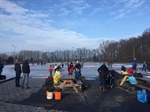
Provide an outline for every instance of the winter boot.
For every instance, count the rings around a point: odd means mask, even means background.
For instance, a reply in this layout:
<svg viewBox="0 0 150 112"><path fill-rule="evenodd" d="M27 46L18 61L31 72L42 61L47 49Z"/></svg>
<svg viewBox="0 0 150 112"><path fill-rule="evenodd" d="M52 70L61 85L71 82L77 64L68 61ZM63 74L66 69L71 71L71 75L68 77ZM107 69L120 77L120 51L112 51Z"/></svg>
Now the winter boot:
<svg viewBox="0 0 150 112"><path fill-rule="evenodd" d="M104 87L101 89L104 91L106 91L106 88Z"/></svg>
<svg viewBox="0 0 150 112"><path fill-rule="evenodd" d="M103 88L104 87L100 86L100 90L103 90Z"/></svg>

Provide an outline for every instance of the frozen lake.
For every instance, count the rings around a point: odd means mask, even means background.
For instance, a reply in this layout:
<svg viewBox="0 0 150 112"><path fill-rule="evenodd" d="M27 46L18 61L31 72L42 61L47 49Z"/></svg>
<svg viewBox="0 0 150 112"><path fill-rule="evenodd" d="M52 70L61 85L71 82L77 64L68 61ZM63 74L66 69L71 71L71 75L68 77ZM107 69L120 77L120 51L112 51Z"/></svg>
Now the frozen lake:
<svg viewBox="0 0 150 112"><path fill-rule="evenodd" d="M31 68L30 77L39 77L44 78L49 75L49 71L48 70L50 64L55 64L59 65L61 63L48 63L45 65L41 65L33 64L35 65L30 64L30 70ZM101 67L101 64L100 63L86 62L86 64L85 62L81 71L82 75L87 79L90 78L91 80L91 78L95 79L96 76L97 78L98 74L97 70L100 65ZM5 65L3 70L2 75L6 75L6 79L9 79L15 77L14 65ZM120 72L120 69L123 64L126 68L130 68L131 67L131 63L115 63L111 66L113 67L108 69L113 69L118 72ZM142 66L142 64L138 64L138 71L136 72L140 73L139 72L145 75L148 75L148 72L145 72L141 70ZM66 64L63 69L64 71L63 70L62 75L67 74L68 74L67 68Z"/></svg>

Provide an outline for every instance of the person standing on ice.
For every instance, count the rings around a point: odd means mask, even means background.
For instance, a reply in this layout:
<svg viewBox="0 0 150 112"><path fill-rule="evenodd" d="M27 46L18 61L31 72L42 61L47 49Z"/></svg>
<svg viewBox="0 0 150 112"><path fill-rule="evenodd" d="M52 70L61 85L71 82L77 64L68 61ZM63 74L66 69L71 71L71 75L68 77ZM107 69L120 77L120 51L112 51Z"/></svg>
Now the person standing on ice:
<svg viewBox="0 0 150 112"><path fill-rule="evenodd" d="M1 61L0 64L0 77L2 72L3 72L4 65Z"/></svg>
<svg viewBox="0 0 150 112"><path fill-rule="evenodd" d="M105 91L106 91L106 78L109 71L106 65L105 66L105 62L103 62L103 63L97 70L99 74L99 79L100 83L99 81L100 90Z"/></svg>
<svg viewBox="0 0 150 112"><path fill-rule="evenodd" d="M23 90L24 88L24 82L26 82L27 89L31 88L29 86L29 79L30 67L28 61L29 60L25 60L25 61L22 66L23 77L22 88Z"/></svg>
<svg viewBox="0 0 150 112"><path fill-rule="evenodd" d="M73 63L71 61L70 64L68 66L68 75L72 75L73 73Z"/></svg>
<svg viewBox="0 0 150 112"><path fill-rule="evenodd" d="M53 68L51 64L49 67L50 77L52 77Z"/></svg>
<svg viewBox="0 0 150 112"><path fill-rule="evenodd" d="M20 62L19 64L18 59L15 64L15 65L14 69L16 73L16 77L15 81L16 87L21 87L20 84L20 76L22 71L21 69Z"/></svg>
<svg viewBox="0 0 150 112"><path fill-rule="evenodd" d="M134 58L134 61L132 63L132 67L134 71L134 75L136 73L137 65L136 58Z"/></svg>

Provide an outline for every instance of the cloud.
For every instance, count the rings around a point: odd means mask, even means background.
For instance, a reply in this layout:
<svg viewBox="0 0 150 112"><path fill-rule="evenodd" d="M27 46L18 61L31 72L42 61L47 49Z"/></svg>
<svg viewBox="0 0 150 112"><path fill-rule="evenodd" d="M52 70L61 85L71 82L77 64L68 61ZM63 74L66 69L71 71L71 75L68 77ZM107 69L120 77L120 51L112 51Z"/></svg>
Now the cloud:
<svg viewBox="0 0 150 112"><path fill-rule="evenodd" d="M90 7L90 5L85 1L87 0L65 0L61 1L63 0L60 0L56 1L51 1L55 4L51 6L53 7L49 7L50 9L48 10L51 10L56 9L55 13L54 11L53 14L54 16L69 16L67 15L71 16L75 16L82 15L82 14L86 9ZM52 4L51 2L50 4ZM57 15L56 14L57 11Z"/></svg>
<svg viewBox="0 0 150 112"><path fill-rule="evenodd" d="M25 9L21 7L10 1L9 2L6 0L1 0L0 8L5 9L5 11L11 13L11 14L14 13L24 14L24 13L28 12L28 9Z"/></svg>
<svg viewBox="0 0 150 112"><path fill-rule="evenodd" d="M6 0L2 0L2 4L0 6L0 10L4 11L0 14L2 23L1 26L1 35L0 33L1 39L1 44L2 42L1 48L11 48L7 50L11 50L12 44L18 46L17 49L20 50L34 50L49 49L49 48L54 50L59 49L61 50L68 49L73 46L75 48L80 48L85 47L91 49L96 48L98 43L99 43L99 39L89 39L85 36L84 35L71 30L61 29L56 28L51 25L54 21L54 20L49 19L49 15L38 12L38 11L26 9L17 5L14 3ZM81 7L74 8L73 11L77 12L79 14L83 13L81 12L87 7L80 4L81 3L85 2L81 0L80 2L70 2L70 4L77 5L81 5ZM1 49L1 51L6 51L6 49ZM60 9L64 10L65 13L65 9Z"/></svg>
<svg viewBox="0 0 150 112"><path fill-rule="evenodd" d="M114 20L125 18L127 17L131 18L131 15L140 14L145 11L144 7L140 7L144 5L146 1L142 0L105 0L99 1L95 0L91 1L87 0L54 0L35 2L36 0L32 1L28 0L23 1L7 0L1 0L0 9L1 13L0 14L1 23L0 28L1 32L0 33L0 41L1 47L5 52L7 49L3 49L5 48L11 49L11 45L13 44L18 46L17 50L26 49L34 50L47 49L62 49L60 50L72 48L72 46L75 48L80 48L85 47L90 49L97 48L100 42L101 42L105 39L112 39L113 35L122 36L121 31L115 27L116 23L118 26L119 22ZM107 23L108 18L111 18L112 23ZM110 30L114 33L109 33ZM108 38L101 38L103 37L110 37ZM100 38L94 38L98 36ZM105 30L100 31L104 28ZM41 9L41 4L43 6ZM124 35L129 35L129 33L127 34ZM121 24L125 26L125 24ZM116 40L116 38L113 39ZM142 30L137 30L140 31Z"/></svg>
<svg viewBox="0 0 150 112"><path fill-rule="evenodd" d="M130 17L128 15L132 13L134 13L134 15L134 17L136 13L136 15L140 15L138 14L142 12L140 12L140 7L142 7L145 2L144 0L123 0L119 1L116 1L114 7L112 8L116 9L117 9L117 10L110 12L110 15L114 17L107 21L109 22L114 20L123 18L124 17ZM122 6L120 8L116 8L119 6ZM139 12L136 12L138 8Z"/></svg>

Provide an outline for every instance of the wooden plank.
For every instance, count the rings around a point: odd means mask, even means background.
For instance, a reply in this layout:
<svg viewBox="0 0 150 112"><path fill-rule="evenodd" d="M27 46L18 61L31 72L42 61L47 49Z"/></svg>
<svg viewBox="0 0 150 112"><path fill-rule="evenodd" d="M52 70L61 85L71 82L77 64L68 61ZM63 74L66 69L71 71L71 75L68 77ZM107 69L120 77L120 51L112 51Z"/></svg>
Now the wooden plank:
<svg viewBox="0 0 150 112"><path fill-rule="evenodd" d="M74 81L70 81L71 84L76 93L78 93L78 91L76 87L73 82Z"/></svg>
<svg viewBox="0 0 150 112"><path fill-rule="evenodd" d="M128 77L129 76L124 76L124 77L121 82L120 85L121 86L122 86Z"/></svg>
<svg viewBox="0 0 150 112"><path fill-rule="evenodd" d="M55 88L61 88L63 90L65 88L72 87L77 94L78 92L78 91L76 87L78 87L78 85L75 85L72 79L65 79L67 80L63 80L63 82L59 85L58 86L54 85Z"/></svg>

